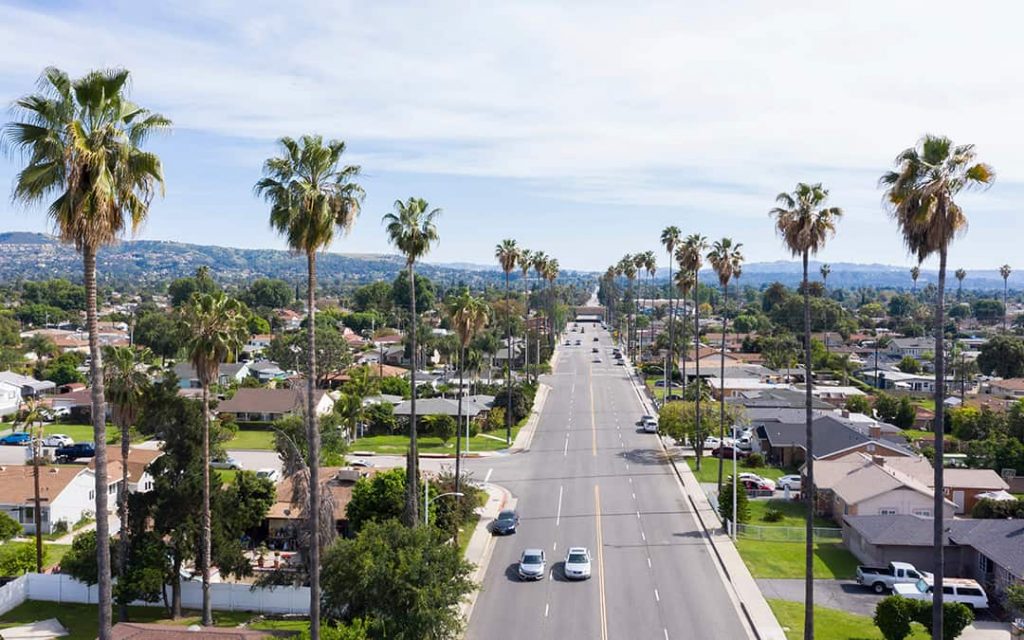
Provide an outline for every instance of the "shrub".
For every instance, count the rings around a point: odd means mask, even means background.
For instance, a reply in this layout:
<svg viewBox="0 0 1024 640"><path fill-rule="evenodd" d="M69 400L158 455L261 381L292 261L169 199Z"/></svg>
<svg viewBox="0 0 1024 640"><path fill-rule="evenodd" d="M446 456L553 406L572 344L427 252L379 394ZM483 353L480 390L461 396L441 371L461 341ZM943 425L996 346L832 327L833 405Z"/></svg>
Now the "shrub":
<svg viewBox="0 0 1024 640"><path fill-rule="evenodd" d="M964 629L974 621L974 613L970 608L961 603L945 602L943 606L943 640L954 640L959 637ZM923 625L930 635L932 631L932 601L915 601L912 604L911 613L913 620Z"/></svg>
<svg viewBox="0 0 1024 640"><path fill-rule="evenodd" d="M5 542L22 534L22 526L5 512L0 512L0 542Z"/></svg>
<svg viewBox="0 0 1024 640"><path fill-rule="evenodd" d="M764 514L761 519L766 522L778 522L783 521L784 515L780 509L773 507L767 507Z"/></svg>
<svg viewBox="0 0 1024 640"><path fill-rule="evenodd" d="M874 622L886 640L903 640L909 636L911 632L912 612L916 611L916 604L901 596L889 596L880 601L876 607L874 615Z"/></svg>
<svg viewBox="0 0 1024 640"><path fill-rule="evenodd" d="M734 483L731 478L727 483L723 485L722 491L719 497L719 514L722 521L732 520L732 500ZM742 482L734 485L736 486L737 520L740 524L749 521L749 508L747 492Z"/></svg>
<svg viewBox="0 0 1024 640"><path fill-rule="evenodd" d="M756 468L763 467L765 464L765 459L763 454L755 452L750 454L747 458L745 463L747 467Z"/></svg>
<svg viewBox="0 0 1024 640"><path fill-rule="evenodd" d="M65 534L68 532L69 528L68 522L65 520L59 520L53 524L51 528L51 532L53 536L60 536Z"/></svg>
<svg viewBox="0 0 1024 640"><path fill-rule="evenodd" d="M0 546L0 576L19 576L25 573L36 571L36 557L34 544L26 543L8 543Z"/></svg>
<svg viewBox="0 0 1024 640"><path fill-rule="evenodd" d="M1024 585L1012 585L1007 588L1005 593L1006 607L1022 615L1024 615Z"/></svg>

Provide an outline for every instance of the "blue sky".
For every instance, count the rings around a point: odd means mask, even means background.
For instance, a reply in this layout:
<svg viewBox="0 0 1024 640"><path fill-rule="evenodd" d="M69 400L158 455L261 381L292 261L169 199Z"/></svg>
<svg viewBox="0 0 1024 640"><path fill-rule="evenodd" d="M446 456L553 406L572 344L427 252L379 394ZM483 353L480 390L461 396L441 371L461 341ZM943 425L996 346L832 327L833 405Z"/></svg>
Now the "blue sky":
<svg viewBox="0 0 1024 640"><path fill-rule="evenodd" d="M43 66L56 65L76 75L94 67L125 66L133 72L133 99L174 119L174 132L152 142L165 164L167 196L154 204L141 238L248 247L284 247L267 226L267 208L250 190L277 137L312 132L347 140L352 161L363 166L367 200L354 232L331 249L342 252L388 252L379 220L395 199L416 195L445 210L433 261L491 263L494 244L506 236L558 258L564 268L600 270L626 253L658 248L657 237L667 223L714 238L727 235L743 243L749 261L786 259L767 214L775 195L801 181L823 181L847 215L822 260L910 264L874 183L898 152L928 131L977 144L979 156L995 166L999 178L992 190L964 198L972 228L954 247L950 265L978 269L1014 261L1024 222L1021 215L1024 90L1016 81L1021 50L1017 31L1024 9L1011 2L987 3L973 14L954 2L765 3L730 0L699 8L683 3L426 2L408 3L287 2L0 2L0 103L31 91ZM0 200L0 230L47 230L44 215ZM0 158L0 186L8 190L18 166L18 157Z"/></svg>

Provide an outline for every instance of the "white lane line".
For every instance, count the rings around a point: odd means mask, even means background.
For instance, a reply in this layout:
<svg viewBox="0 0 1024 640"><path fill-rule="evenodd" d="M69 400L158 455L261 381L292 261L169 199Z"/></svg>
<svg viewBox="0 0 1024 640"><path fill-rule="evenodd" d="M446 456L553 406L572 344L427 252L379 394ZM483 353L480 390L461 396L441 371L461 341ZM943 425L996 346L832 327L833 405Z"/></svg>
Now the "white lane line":
<svg viewBox="0 0 1024 640"><path fill-rule="evenodd" d="M646 542L646 538L645 534L642 529L641 532L641 536L643 541Z"/></svg>
<svg viewBox="0 0 1024 640"><path fill-rule="evenodd" d="M636 511L636 515L637 519L640 519L641 517L640 512L638 511Z"/></svg>
<svg viewBox="0 0 1024 640"><path fill-rule="evenodd" d="M629 466L628 462L625 466L625 468L628 472L629 468Z"/></svg>
<svg viewBox="0 0 1024 640"><path fill-rule="evenodd" d="M563 456L567 456L567 449L569 441L569 436L567 432L566 436L563 453Z"/></svg>
<svg viewBox="0 0 1024 640"><path fill-rule="evenodd" d="M557 550L557 542L556 540L553 544L553 551Z"/></svg>
<svg viewBox="0 0 1024 640"><path fill-rule="evenodd" d="M647 563L649 568L652 568L652 563L650 557L647 558Z"/></svg>
<svg viewBox="0 0 1024 640"><path fill-rule="evenodd" d="M548 617L549 611L549 603L547 603L546 602L545 607L544 617Z"/></svg>
<svg viewBox="0 0 1024 640"><path fill-rule="evenodd" d="M636 500L636 494L634 493L632 493L632 499L635 500ZM738 490L737 493L738 495Z"/></svg>
<svg viewBox="0 0 1024 640"><path fill-rule="evenodd" d="M664 633L664 638L665 640L669 640L669 635L666 627L663 629Z"/></svg>
<svg viewBox="0 0 1024 640"><path fill-rule="evenodd" d="M656 601L660 602L660 596L657 588L655 588L654 591L654 593Z"/></svg>
<svg viewBox="0 0 1024 640"><path fill-rule="evenodd" d="M560 514L562 506L563 486L560 485L559 491L558 504L556 518L556 526L559 526L560 522Z"/></svg>
<svg viewBox="0 0 1024 640"><path fill-rule="evenodd" d="M489 468L485 476L484 481L485 485L488 482L492 474L493 470L493 468Z"/></svg>
<svg viewBox="0 0 1024 640"><path fill-rule="evenodd" d="M633 480L631 477L628 480L630 481L628 482L632 484Z"/></svg>

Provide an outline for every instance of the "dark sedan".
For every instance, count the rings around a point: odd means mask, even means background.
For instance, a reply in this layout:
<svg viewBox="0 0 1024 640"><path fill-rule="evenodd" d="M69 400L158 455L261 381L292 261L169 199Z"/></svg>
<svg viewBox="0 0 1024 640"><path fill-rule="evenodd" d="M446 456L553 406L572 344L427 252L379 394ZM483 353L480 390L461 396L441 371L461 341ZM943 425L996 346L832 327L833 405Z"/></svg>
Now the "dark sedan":
<svg viewBox="0 0 1024 640"><path fill-rule="evenodd" d="M495 535L507 535L516 533L519 517L516 511L512 510L502 510L497 517L491 524L491 532Z"/></svg>

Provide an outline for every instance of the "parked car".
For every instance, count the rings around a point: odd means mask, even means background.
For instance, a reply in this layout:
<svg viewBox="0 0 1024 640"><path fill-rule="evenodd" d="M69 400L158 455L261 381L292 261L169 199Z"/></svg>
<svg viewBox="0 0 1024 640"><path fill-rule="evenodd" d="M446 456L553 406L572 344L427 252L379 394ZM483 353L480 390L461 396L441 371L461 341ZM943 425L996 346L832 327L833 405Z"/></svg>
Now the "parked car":
<svg viewBox="0 0 1024 640"><path fill-rule="evenodd" d="M545 557L545 552L540 549L527 549L522 552L518 567L518 574L521 580L540 580L544 578L546 566Z"/></svg>
<svg viewBox="0 0 1024 640"><path fill-rule="evenodd" d="M212 459L210 465L213 468L218 469L241 470L242 466L238 460L230 456L223 456L223 457Z"/></svg>
<svg viewBox="0 0 1024 640"><path fill-rule="evenodd" d="M91 458L95 456L95 449L93 443L76 443L68 446L58 447L55 452L55 457L58 462L65 463L71 462L83 458Z"/></svg>
<svg viewBox="0 0 1024 640"><path fill-rule="evenodd" d="M780 478L777 483L778 488L782 490L788 489L791 491L800 491L802 477L798 474L790 474L792 475L787 475Z"/></svg>
<svg viewBox="0 0 1024 640"><path fill-rule="evenodd" d="M980 584L974 580L959 578L943 578L943 602L958 602L964 604L973 609L988 609L989 605L987 594ZM913 583L898 583L893 586L893 592L897 595L916 600L933 601L933 587L931 578L923 578Z"/></svg>
<svg viewBox="0 0 1024 640"><path fill-rule="evenodd" d="M569 547L563 569L566 579L589 579L591 576L591 558L590 553L586 547Z"/></svg>
<svg viewBox="0 0 1024 640"><path fill-rule="evenodd" d="M56 447L69 446L74 444L74 440L69 436L65 434L52 434L43 439L43 445L47 447Z"/></svg>
<svg viewBox="0 0 1024 640"><path fill-rule="evenodd" d="M923 578L931 579L932 574L918 570L911 564L903 562L890 562L888 566L882 567L858 566L856 572L856 582L862 586L869 587L876 593L881 594L893 590L894 585L901 583L912 584Z"/></svg>
<svg viewBox="0 0 1024 640"><path fill-rule="evenodd" d="M21 432L17 432L4 435L0 440L0 445L7 446L22 446L30 444L31 440L31 436L29 433Z"/></svg>
<svg viewBox="0 0 1024 640"><path fill-rule="evenodd" d="M711 452L711 456L716 458L725 459L732 459L734 455L734 447L727 445L716 447ZM735 451L735 457L738 459L745 459L750 455L749 452L736 448Z"/></svg>
<svg viewBox="0 0 1024 640"><path fill-rule="evenodd" d="M519 516L515 510L503 510L491 524L491 532L495 535L507 535L516 533L519 520Z"/></svg>
<svg viewBox="0 0 1024 640"><path fill-rule="evenodd" d="M581 344L581 342L578 338L575 342L575 346L580 346Z"/></svg>
<svg viewBox="0 0 1024 640"><path fill-rule="evenodd" d="M280 472L276 469L270 468L266 468L264 469L260 469L256 471L256 476L260 478L265 478L269 480L275 484L279 481L281 476Z"/></svg>
<svg viewBox="0 0 1024 640"><path fill-rule="evenodd" d="M56 420L60 418L69 417L71 414L71 409L65 406L61 406L63 407L51 408L48 413L51 420Z"/></svg>
<svg viewBox="0 0 1024 640"><path fill-rule="evenodd" d="M776 482L753 473L746 472L738 474L741 482L752 484L746 487L748 490L752 488L759 490L767 490L774 491L776 488Z"/></svg>

